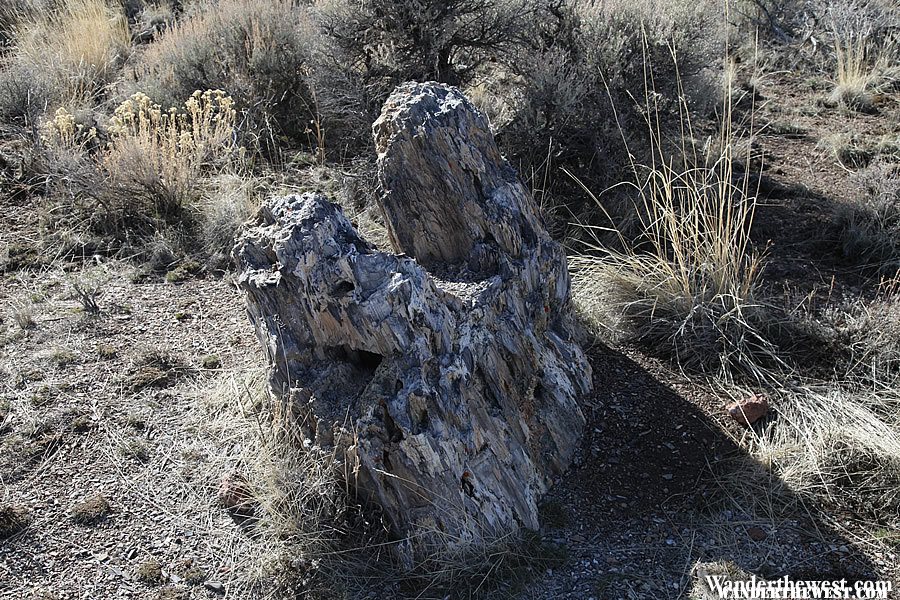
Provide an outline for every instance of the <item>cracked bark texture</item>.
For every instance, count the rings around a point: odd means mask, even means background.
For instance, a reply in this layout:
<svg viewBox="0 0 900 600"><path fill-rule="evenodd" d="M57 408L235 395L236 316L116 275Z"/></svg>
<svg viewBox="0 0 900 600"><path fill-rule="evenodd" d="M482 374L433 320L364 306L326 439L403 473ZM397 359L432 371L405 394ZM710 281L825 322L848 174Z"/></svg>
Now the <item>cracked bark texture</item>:
<svg viewBox="0 0 900 600"><path fill-rule="evenodd" d="M409 83L396 88L373 127L383 196L380 201L394 253L380 251L360 237L339 207L316 193L269 200L235 247L240 286L246 293L249 314L269 358L271 388L313 444L337 450L351 484L369 500L380 505L401 542L400 555L411 564L437 552L486 543L519 527L538 528L537 501L570 462L585 421L576 399L591 389L591 372L586 357L571 335L570 283L564 252L544 228L530 194L500 154L484 116L455 88L433 83Z"/></svg>

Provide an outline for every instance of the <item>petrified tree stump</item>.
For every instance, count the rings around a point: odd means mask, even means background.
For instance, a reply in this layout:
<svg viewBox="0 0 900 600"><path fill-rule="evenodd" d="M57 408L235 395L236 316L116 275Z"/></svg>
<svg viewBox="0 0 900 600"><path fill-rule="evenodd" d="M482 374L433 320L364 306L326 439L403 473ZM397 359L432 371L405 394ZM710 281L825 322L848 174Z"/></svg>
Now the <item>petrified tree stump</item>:
<svg viewBox="0 0 900 600"><path fill-rule="evenodd" d="M406 559L423 558L435 550L483 542L521 526L537 528L537 500L570 462L585 421L576 399L591 388L590 365L570 333L570 284L564 252L544 228L528 191L500 154L485 119L459 91L436 83L401 85L388 100L374 126L379 173L384 190L381 204L395 254L381 252L361 238L338 206L315 194L278 198L266 204L234 250L250 316L269 358L271 386L314 444L337 449L350 482L369 499L379 504L393 525Z"/></svg>

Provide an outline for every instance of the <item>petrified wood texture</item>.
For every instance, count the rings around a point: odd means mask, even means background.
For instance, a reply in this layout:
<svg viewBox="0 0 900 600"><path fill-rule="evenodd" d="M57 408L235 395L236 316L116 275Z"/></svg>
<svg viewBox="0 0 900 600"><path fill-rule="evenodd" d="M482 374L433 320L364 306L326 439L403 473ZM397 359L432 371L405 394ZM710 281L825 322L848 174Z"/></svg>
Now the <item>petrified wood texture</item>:
<svg viewBox="0 0 900 600"><path fill-rule="evenodd" d="M570 285L564 252L545 231L529 193L499 153L484 117L454 88L430 83L402 85L391 95L374 127L385 219L396 254L381 252L361 238L338 206L315 194L278 198L266 204L234 250L251 317L271 364L270 384L313 444L337 449L351 483L369 499L379 504L393 525L406 558L423 558L436 549L480 543L520 526L537 528L537 500L569 463L585 422L576 398L591 388L590 364L570 334Z"/></svg>

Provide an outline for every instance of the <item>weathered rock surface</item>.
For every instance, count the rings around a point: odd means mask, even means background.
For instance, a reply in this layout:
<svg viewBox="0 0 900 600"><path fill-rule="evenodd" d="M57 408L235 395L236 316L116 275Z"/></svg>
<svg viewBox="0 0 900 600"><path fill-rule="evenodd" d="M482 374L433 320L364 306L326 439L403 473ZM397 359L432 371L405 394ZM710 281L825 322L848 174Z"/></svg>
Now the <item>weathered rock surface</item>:
<svg viewBox="0 0 900 600"><path fill-rule="evenodd" d="M395 254L379 251L360 237L339 207L316 194L278 198L266 204L234 250L250 315L271 364L270 383L291 419L302 424L306 436L317 445L337 448L349 480L367 497L380 505L392 523L406 558L422 558L435 550L483 542L521 526L537 528L537 500L568 465L585 422L576 398L591 388L590 366L570 332L570 283L563 250L545 231L530 195L498 151L485 119L457 89L431 83L402 85L390 96L374 128L383 193L382 206Z"/></svg>
<svg viewBox="0 0 900 600"><path fill-rule="evenodd" d="M769 409L769 404L767 398L762 395L754 394L748 397L730 404L725 408L733 419L742 425L749 426L755 423L766 415Z"/></svg>

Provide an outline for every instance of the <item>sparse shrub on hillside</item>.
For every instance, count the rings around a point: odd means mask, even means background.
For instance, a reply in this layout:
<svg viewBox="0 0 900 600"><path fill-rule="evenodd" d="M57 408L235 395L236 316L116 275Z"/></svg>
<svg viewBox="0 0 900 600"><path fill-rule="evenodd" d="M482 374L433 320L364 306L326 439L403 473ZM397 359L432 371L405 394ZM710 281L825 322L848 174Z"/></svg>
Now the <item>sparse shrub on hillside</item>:
<svg viewBox="0 0 900 600"><path fill-rule="evenodd" d="M735 0L730 4L733 22L739 26L747 26L779 41L784 42L788 41L796 34L798 22L802 17L806 3L801 0Z"/></svg>
<svg viewBox="0 0 900 600"><path fill-rule="evenodd" d="M646 86L654 87L654 100L663 118L684 108L706 114L711 108L709 100L720 76L722 16L713 5L647 0L639 2L575 2L557 23L557 30L527 52L520 53L509 65L519 80L507 93L516 100L516 111L510 123L497 132L504 151L525 175L548 169L552 176L540 187L548 205L564 203L566 207L557 213L565 220L573 213L584 219L603 218L568 177L561 176L560 168L568 168L591 189L605 189L628 177L629 153L641 161L650 157L645 118L642 114ZM629 202L616 207L611 194L604 197L605 209L619 217L634 212ZM653 70L653 82L647 81L650 66Z"/></svg>
<svg viewBox="0 0 900 600"><path fill-rule="evenodd" d="M15 46L6 68L0 75L0 119L14 120L34 116L34 107L77 106L91 106L105 92L105 88L115 79L130 50L131 39L125 15L104 0L67 0L55 10L34 10L27 19L18 24L15 35Z"/></svg>
<svg viewBox="0 0 900 600"><path fill-rule="evenodd" d="M843 385L860 385L877 389L895 388L900 378L900 280L896 275L890 278L882 278L873 298L845 297L840 299L830 298L828 303L813 310L808 305L797 307L796 301L792 302L793 308L783 334L798 345L797 354L805 354L802 365L807 371L823 378L833 377Z"/></svg>
<svg viewBox="0 0 900 600"><path fill-rule="evenodd" d="M856 204L841 207L839 215L844 256L850 259L873 266L883 271L895 271L900 265L900 168L896 165L880 162L854 175L852 179L858 192Z"/></svg>
<svg viewBox="0 0 900 600"><path fill-rule="evenodd" d="M316 145L321 142L312 132L313 126L320 117L315 90L311 87L310 70L321 39L307 9L295 6L291 0L223 0L200 3L192 13L168 29L144 50L134 70L134 77L125 87L145 94L163 106L175 105L197 89L221 89L231 96L240 115L236 124L245 144L273 151L280 145Z"/></svg>
<svg viewBox="0 0 900 600"><path fill-rule="evenodd" d="M896 276L884 286L878 298L871 302L860 304L847 336L848 340L846 347L849 354L847 376L856 379L894 386L900 381L900 298L897 293L900 283Z"/></svg>

